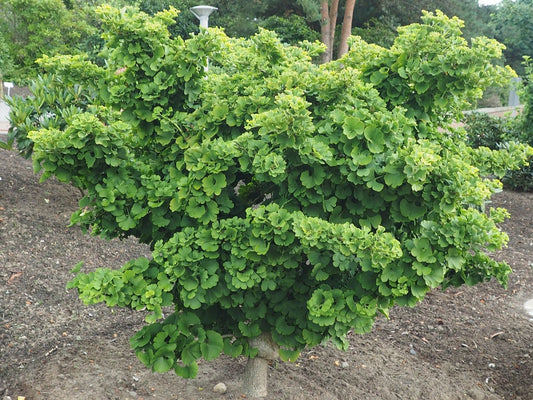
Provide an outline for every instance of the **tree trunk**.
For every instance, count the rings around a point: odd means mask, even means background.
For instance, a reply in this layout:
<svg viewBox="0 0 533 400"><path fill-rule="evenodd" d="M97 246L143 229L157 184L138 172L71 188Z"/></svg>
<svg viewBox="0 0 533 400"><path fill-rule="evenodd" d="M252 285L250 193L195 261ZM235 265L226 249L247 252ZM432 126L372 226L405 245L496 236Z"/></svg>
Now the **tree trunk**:
<svg viewBox="0 0 533 400"><path fill-rule="evenodd" d="M254 358L249 358L245 370L243 381L243 387L244 391L249 398L265 398L268 393L267 389L268 367L268 360L260 357L256 357Z"/></svg>
<svg viewBox="0 0 533 400"><path fill-rule="evenodd" d="M279 347L272 339L270 333L262 333L259 337L251 339L249 342L251 347L259 349L256 358L249 358L246 367L243 379L243 391L250 399L266 398L267 393L268 362L279 357Z"/></svg>
<svg viewBox="0 0 533 400"><path fill-rule="evenodd" d="M332 0L331 2L330 15L330 50L330 57L331 61L333 59L333 55L334 41L336 29L338 13L339 0Z"/></svg>
<svg viewBox="0 0 533 400"><path fill-rule="evenodd" d="M340 38L340 42L338 54L338 57L340 57L348 52L348 45L347 41L351 33L353 17L354 7L355 9L356 0L347 0L346 5L343 22L341 30Z"/></svg>
<svg viewBox="0 0 533 400"><path fill-rule="evenodd" d="M329 53L330 49L330 38L331 34L330 33L331 29L329 15L329 6L327 0L321 0L321 8L320 6L321 14L321 37L322 43L326 44L326 49L321 58L322 63L326 63L331 61L331 57Z"/></svg>
<svg viewBox="0 0 533 400"><path fill-rule="evenodd" d="M326 51L322 55L322 63L327 63L333 59L333 49L336 23L337 19L338 9L339 0L333 0L330 8L328 0L320 0L321 20L321 38L322 42L326 45Z"/></svg>

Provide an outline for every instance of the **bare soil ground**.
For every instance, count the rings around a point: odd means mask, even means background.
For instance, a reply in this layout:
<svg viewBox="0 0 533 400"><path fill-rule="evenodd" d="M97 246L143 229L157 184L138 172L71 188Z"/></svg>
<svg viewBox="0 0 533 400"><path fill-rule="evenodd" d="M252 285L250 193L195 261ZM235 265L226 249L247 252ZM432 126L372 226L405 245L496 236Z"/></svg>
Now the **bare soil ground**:
<svg viewBox="0 0 533 400"><path fill-rule="evenodd" d="M198 378L191 380L178 379L173 373L153 374L138 361L129 347L128 339L143 323L143 314L122 309L111 310L103 306L83 306L75 291L66 291L65 286L72 277L70 270L79 260L85 260L86 267L118 267L128 259L148 253L147 249L130 240L110 242L84 236L77 227L68 227L70 213L77 208L78 191L52 179L41 184L33 173L30 162L13 153L0 150L0 399L15 399L23 395L27 400L48 399L156 399L205 400L244 398L239 385L246 360L223 357L213 362L202 363ZM510 235L509 246L495 257L508 261L514 270L507 291L494 282L476 286L433 292L415 308L394 308L389 320L379 318L371 334L363 336L351 335L349 352L341 352L328 345L317 347L304 352L296 363L273 363L270 368L269 399L354 399L390 400L394 399L473 400L533 399L533 322L523 309L523 303L533 297L533 194L504 191L495 198L494 204L508 208L513 217L502 226ZM214 393L212 389L220 381L229 388L225 394Z"/></svg>

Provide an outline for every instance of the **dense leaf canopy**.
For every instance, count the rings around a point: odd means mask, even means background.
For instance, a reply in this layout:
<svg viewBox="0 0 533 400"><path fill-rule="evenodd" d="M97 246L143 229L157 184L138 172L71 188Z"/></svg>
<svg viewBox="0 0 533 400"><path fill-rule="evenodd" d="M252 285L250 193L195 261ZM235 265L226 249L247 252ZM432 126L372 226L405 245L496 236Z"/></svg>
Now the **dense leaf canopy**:
<svg viewBox="0 0 533 400"><path fill-rule="evenodd" d="M52 175L86 192L71 222L106 238L134 236L152 247L152 257L132 260L118 270L104 269L78 274L69 286L77 288L83 301L150 310L146 325L130 341L140 359L156 371L175 370L180 376L195 376L199 357L212 361L222 352L233 356L257 354L248 341L266 331L278 345L283 359L294 359L302 348L330 340L345 348L347 331L368 332L378 313L385 313L393 304L413 305L435 286L474 284L494 277L504 284L510 268L486 255L504 245L508 237L495 226L507 216L504 210L484 209L488 200L501 186L494 176L519 165L530 150L514 143L506 150L472 149L464 143L462 131L449 127L455 115L488 85L505 82L513 75L508 69L492 66L491 60L501 55L501 46L489 39L474 40L470 47L460 34L461 21L438 14L425 14L422 23L403 28L390 50L355 40L350 51L342 60L319 66L310 61L321 49L316 43L293 48L282 44L272 32L263 31L248 39L231 39L219 30L209 30L185 40L171 37L166 28L177 14L171 10L152 16L106 7L99 10L106 32L106 67L99 67L79 57L46 58L40 62L62 90L79 91L72 107L57 106L54 96L30 106L19 122L33 115L39 129L28 128L36 167L43 170L43 180Z"/></svg>
<svg viewBox="0 0 533 400"><path fill-rule="evenodd" d="M27 83L39 73L35 60L45 54L49 56L60 54L88 54L91 60L102 65L104 61L99 54L103 42L100 37L102 26L95 14L95 9L100 5L108 3L118 8L133 6L151 15L172 6L183 11L168 28L172 35L187 38L192 33L198 33L198 21L188 10L199 2L188 0L0 0L0 69L0 75L5 80ZM500 6L480 7L477 0L357 0L353 15L352 32L363 37L368 41L388 47L396 34L396 27L418 22L423 10L431 11L442 10L448 17L457 16L465 21L464 34L467 39L479 36L494 37L506 45L506 62L522 74L521 62L524 55L532 55L530 43L533 3L529 0L504 0ZM320 0L301 0L290 2L277 0L250 1L246 0L211 0L204 2L218 9L210 18L210 25L223 28L229 37L249 37L258 32L260 25L276 31L285 42L294 43L303 38L313 42L323 27ZM335 24L340 26L347 2L340 0ZM335 40L330 47L335 49L343 40Z"/></svg>

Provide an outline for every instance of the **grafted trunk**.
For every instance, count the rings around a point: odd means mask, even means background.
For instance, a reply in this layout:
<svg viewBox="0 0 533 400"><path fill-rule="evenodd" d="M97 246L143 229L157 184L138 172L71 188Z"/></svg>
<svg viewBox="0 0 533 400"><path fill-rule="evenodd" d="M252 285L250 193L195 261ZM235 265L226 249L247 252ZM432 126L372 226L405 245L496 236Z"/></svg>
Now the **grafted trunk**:
<svg viewBox="0 0 533 400"><path fill-rule="evenodd" d="M267 396L268 392L267 388L268 376L268 360L260 357L253 358L248 358L243 380L243 387L244 391L249 398L263 398Z"/></svg>
<svg viewBox="0 0 533 400"><path fill-rule="evenodd" d="M277 359L279 355L279 348L276 343L272 340L270 333L264 333L256 338L250 339L250 347L259 349L256 357L248 359L243 379L243 391L249 397L247 398L256 399L265 398L268 393L267 389L268 377L268 362L271 360Z"/></svg>

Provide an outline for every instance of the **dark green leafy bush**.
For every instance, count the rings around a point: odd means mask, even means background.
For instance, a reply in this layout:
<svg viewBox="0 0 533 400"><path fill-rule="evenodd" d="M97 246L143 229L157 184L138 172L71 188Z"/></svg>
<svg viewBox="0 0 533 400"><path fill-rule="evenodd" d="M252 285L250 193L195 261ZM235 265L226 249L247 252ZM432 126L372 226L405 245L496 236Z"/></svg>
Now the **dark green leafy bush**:
<svg viewBox="0 0 533 400"><path fill-rule="evenodd" d="M520 92L520 97L521 101L524 105L523 111L512 124L513 128L511 131L511 138L526 144L533 145L533 66L529 57L525 57L523 64L525 75L522 79L522 86ZM528 164L517 170L509 171L502 180L505 186L514 190L529 191L533 191L533 157L529 157Z"/></svg>
<svg viewBox="0 0 533 400"><path fill-rule="evenodd" d="M508 172L502 179L505 188L518 191L525 191L529 192L533 191L533 157L529 157L527 165L517 170L513 170Z"/></svg>
<svg viewBox="0 0 533 400"><path fill-rule="evenodd" d="M365 41L369 43L373 43L379 45L383 47L389 47L393 44L397 34L396 30L392 26L388 24L384 21L376 18L373 18L365 23L363 27L354 27L352 30L352 35L359 36Z"/></svg>
<svg viewBox="0 0 533 400"><path fill-rule="evenodd" d="M83 56L74 56L69 59L70 69L77 70L78 75L75 82L69 80L68 76L64 74L59 62L55 69L57 73L39 77L33 81L30 87L31 96L24 98L20 96L5 99L11 110L9 115L11 122L6 142L0 142L0 147L10 149L14 146L25 158L29 158L33 151L33 141L28 137L28 133L38 128L55 129L64 129L72 116L81 112L86 111L89 103L94 103L97 95L95 90L87 90L86 82L98 79L98 68L87 62ZM40 62L45 66L48 58L44 57ZM59 55L55 60L62 60Z"/></svg>
<svg viewBox="0 0 533 400"><path fill-rule="evenodd" d="M295 14L293 14L288 17L272 16L268 18L260 24L263 28L274 31L278 36L282 42L295 45L303 41L312 41L320 40L320 34L310 28L304 18Z"/></svg>
<svg viewBox="0 0 533 400"><path fill-rule="evenodd" d="M498 150L508 148L510 143L520 143L533 145L533 138L525 132L524 121L522 116L506 118L497 117L484 113L475 112L467 115L464 120L467 137L467 143L474 148L486 147L492 150ZM518 169L507 171L502 180L504 187L511 190L526 191L533 191L533 157L528 157L528 164L524 165Z"/></svg>
<svg viewBox="0 0 533 400"><path fill-rule="evenodd" d="M516 140L516 132L517 128L516 123L513 119L508 119L496 117L486 113L476 112L465 114L464 122L467 133L467 140L468 144L475 148L483 146L493 150L497 150L506 142L510 140Z"/></svg>
<svg viewBox="0 0 533 400"><path fill-rule="evenodd" d="M524 106L520 119L521 128L524 136L524 140L529 143L533 142L533 67L531 58L525 57L523 63L525 74L522 78L522 86L520 92L519 90L520 99Z"/></svg>

